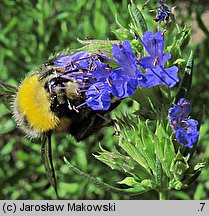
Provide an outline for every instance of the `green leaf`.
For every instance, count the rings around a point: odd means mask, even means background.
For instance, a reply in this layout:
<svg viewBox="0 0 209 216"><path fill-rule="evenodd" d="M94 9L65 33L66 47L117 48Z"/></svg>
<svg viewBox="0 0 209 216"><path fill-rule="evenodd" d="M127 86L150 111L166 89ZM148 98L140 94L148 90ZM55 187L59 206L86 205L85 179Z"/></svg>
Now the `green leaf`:
<svg viewBox="0 0 209 216"><path fill-rule="evenodd" d="M187 187L196 181L196 180L199 176L201 172L201 170L205 167L206 163L198 163L195 165L196 164L192 165L190 164L189 168L186 171L183 177L182 182L183 183L185 188Z"/></svg>
<svg viewBox="0 0 209 216"><path fill-rule="evenodd" d="M2 155L3 156L7 155L14 149L15 141L17 141L13 139L8 143L2 148L1 147L1 151L0 151Z"/></svg>
<svg viewBox="0 0 209 216"><path fill-rule="evenodd" d="M140 149L138 149L135 145L135 140L132 140L131 143L128 139L124 138L126 139L121 140L119 144L128 154L133 160L134 160L141 166L148 170L149 170L149 167L147 163L146 159L143 155Z"/></svg>
<svg viewBox="0 0 209 216"><path fill-rule="evenodd" d="M182 51L187 45L190 39L191 32L191 28L187 28L186 25L184 28L180 28L177 24L176 26L177 32L173 38L172 42L174 42L169 46L167 46L166 51L167 52L171 53L173 59L177 59L182 56Z"/></svg>
<svg viewBox="0 0 209 216"><path fill-rule="evenodd" d="M133 38L133 36L128 29L124 28L120 28L120 29L113 30L113 32L117 37L118 39L122 41L127 40L132 40Z"/></svg>
<svg viewBox="0 0 209 216"><path fill-rule="evenodd" d="M105 51L105 54L108 54L106 55L111 56L112 46L115 44L117 44L121 41L115 40L83 40L77 39L80 43L84 45L82 48L77 49L77 51L95 52L104 51Z"/></svg>
<svg viewBox="0 0 209 216"><path fill-rule="evenodd" d="M9 109L11 109L11 103L13 100L13 95L17 92L17 88L14 86L8 85L10 84L5 83L0 80L0 103L2 103Z"/></svg>
<svg viewBox="0 0 209 216"><path fill-rule="evenodd" d="M196 13L196 18L198 25L199 28L204 32L207 37L209 37L209 30L208 29L203 22L201 18L202 13L198 10L198 8L197 6Z"/></svg>
<svg viewBox="0 0 209 216"><path fill-rule="evenodd" d="M132 177L126 177L125 179L117 183L120 184L124 184L131 187L135 187L139 182L135 181L136 180Z"/></svg>
<svg viewBox="0 0 209 216"><path fill-rule="evenodd" d="M156 155L160 162L163 170L166 174L167 176L171 178L172 177L172 173L170 172L170 168L173 160L175 157L175 150L172 142L169 135L165 130L164 125L163 127L162 123L158 123L157 128L156 126L156 131L155 133L158 139L155 146L155 151Z"/></svg>
<svg viewBox="0 0 209 216"><path fill-rule="evenodd" d="M4 29L0 31L0 41L1 39L1 38L5 36L8 32L12 31L13 27L14 28L18 21L17 17L13 17L6 26L7 27L2 28Z"/></svg>
<svg viewBox="0 0 209 216"><path fill-rule="evenodd" d="M140 10L139 10L134 2L134 1L131 0L131 4L129 6L128 4L128 9L134 25L135 34L136 32L139 36L140 35L144 34L147 30L147 25L145 20Z"/></svg>
<svg viewBox="0 0 209 216"><path fill-rule="evenodd" d="M156 172L155 176L156 184L160 186L162 185L163 173L162 166L161 162L157 156L156 161L156 166L155 164L156 168L156 170L155 174Z"/></svg>
<svg viewBox="0 0 209 216"><path fill-rule="evenodd" d="M133 177L126 177L125 179L117 183L120 184L124 184L131 187L136 188L141 188L143 190L147 188L148 189L154 189L154 185L152 181L148 179L142 180L141 183L137 182Z"/></svg>
<svg viewBox="0 0 209 216"><path fill-rule="evenodd" d="M139 183L136 188L131 188L123 189L112 186L106 183L105 183L97 178L90 175L80 170L76 167L74 167L64 156L64 160L65 162L71 170L79 175L83 176L86 179L92 183L95 184L102 189L108 191L115 193L126 194L130 195L134 195L144 193L148 191L149 189L142 187Z"/></svg>
<svg viewBox="0 0 209 216"><path fill-rule="evenodd" d="M189 59L188 57L187 63L185 69L184 75L182 80L180 86L176 95L175 102L176 103L182 98L188 98L190 89L192 82L192 76L194 60L194 55L192 50L190 53Z"/></svg>
<svg viewBox="0 0 209 216"><path fill-rule="evenodd" d="M113 169L118 170L122 172L128 173L138 178L143 179L150 178L150 173L142 166L138 164L130 157L122 154L118 152L109 152L104 149L100 146L101 152L99 152L99 155L94 155L97 159L111 167Z"/></svg>
<svg viewBox="0 0 209 216"><path fill-rule="evenodd" d="M135 93L131 96L131 98L140 104L140 110L137 110L136 113L142 120L150 119L151 120L155 120L159 118L166 109L166 113L169 107L171 102L170 93L170 89L166 87L162 86L154 86L156 87L148 88L138 88Z"/></svg>
<svg viewBox="0 0 209 216"><path fill-rule="evenodd" d="M150 170L152 170L153 175L154 174L156 173L155 166L156 161L155 152L155 145L157 137L153 134L152 130L150 129L148 125L148 121L145 122L139 121L139 125L141 125L137 127L139 128L137 136L138 136L138 139L136 139L136 144L137 148L141 149L141 152L146 159L148 165Z"/></svg>
<svg viewBox="0 0 209 216"><path fill-rule="evenodd" d="M188 170L189 166L188 161L188 157L184 157L181 153L180 150L179 150L172 162L171 168L170 169L174 176L176 180L177 180L181 181L186 171Z"/></svg>

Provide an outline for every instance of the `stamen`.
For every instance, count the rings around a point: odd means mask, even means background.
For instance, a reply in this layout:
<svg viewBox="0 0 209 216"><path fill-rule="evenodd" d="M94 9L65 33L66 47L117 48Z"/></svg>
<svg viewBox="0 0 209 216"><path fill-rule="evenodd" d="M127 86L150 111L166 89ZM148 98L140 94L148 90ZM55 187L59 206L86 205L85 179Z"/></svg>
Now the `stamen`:
<svg viewBox="0 0 209 216"><path fill-rule="evenodd" d="M189 103L190 102L186 101L180 105L182 106L180 107L186 107Z"/></svg>
<svg viewBox="0 0 209 216"><path fill-rule="evenodd" d="M49 90L50 94L51 94L53 90L52 89L52 85L49 85Z"/></svg>
<svg viewBox="0 0 209 216"><path fill-rule="evenodd" d="M113 85L109 78L106 78L106 80L109 86L112 87Z"/></svg>
<svg viewBox="0 0 209 216"><path fill-rule="evenodd" d="M68 107L71 111L72 109L72 108L71 104L69 100L67 100L68 104Z"/></svg>
<svg viewBox="0 0 209 216"><path fill-rule="evenodd" d="M168 16L166 15L164 19L164 24L166 25L168 22L168 18L167 20Z"/></svg>
<svg viewBox="0 0 209 216"><path fill-rule="evenodd" d="M92 69L93 71L97 69L98 66L96 64Z"/></svg>
<svg viewBox="0 0 209 216"><path fill-rule="evenodd" d="M57 79L58 75L58 74L56 70L55 69L54 73Z"/></svg>
<svg viewBox="0 0 209 216"><path fill-rule="evenodd" d="M79 91L79 89L75 89L75 91L77 95L81 95Z"/></svg>
<svg viewBox="0 0 209 216"><path fill-rule="evenodd" d="M95 86L93 86L98 93L100 93L100 91L98 87L94 85Z"/></svg>
<svg viewBox="0 0 209 216"><path fill-rule="evenodd" d="M73 61L70 61L70 66L74 67L74 65Z"/></svg>
<svg viewBox="0 0 209 216"><path fill-rule="evenodd" d="M165 29L164 29L161 34L163 37L164 35L167 30Z"/></svg>
<svg viewBox="0 0 209 216"><path fill-rule="evenodd" d="M78 111L77 107L74 106L72 107L74 111L75 110L78 114L79 113L79 109Z"/></svg>
<svg viewBox="0 0 209 216"><path fill-rule="evenodd" d="M69 87L63 86L57 86L52 89L54 90L56 91L57 90L65 90Z"/></svg>
<svg viewBox="0 0 209 216"><path fill-rule="evenodd" d="M87 104L87 102L85 102L75 107L77 109L78 109L83 106Z"/></svg>
<svg viewBox="0 0 209 216"><path fill-rule="evenodd" d="M153 63L155 67L156 67L158 63L159 57L157 56L154 61L154 63Z"/></svg>
<svg viewBox="0 0 209 216"><path fill-rule="evenodd" d="M143 6L142 9L143 9L149 4L147 3L151 0L147 0Z"/></svg>
<svg viewBox="0 0 209 216"><path fill-rule="evenodd" d="M181 121L181 125L183 129L184 127L186 130L189 126L189 125L186 121L182 120L184 121Z"/></svg>
<svg viewBox="0 0 209 216"><path fill-rule="evenodd" d="M93 62L92 60L89 65L89 69L92 70Z"/></svg>

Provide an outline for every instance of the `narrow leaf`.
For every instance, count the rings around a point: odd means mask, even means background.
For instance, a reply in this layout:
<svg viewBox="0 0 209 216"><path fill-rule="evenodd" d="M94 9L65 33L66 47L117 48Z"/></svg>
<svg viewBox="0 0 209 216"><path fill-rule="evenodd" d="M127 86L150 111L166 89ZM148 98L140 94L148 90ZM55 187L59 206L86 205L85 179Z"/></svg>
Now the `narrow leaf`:
<svg viewBox="0 0 209 216"><path fill-rule="evenodd" d="M85 173L72 165L64 156L64 161L71 170L79 175L83 176L86 179L90 182L96 185L102 189L108 191L115 193L125 194L130 195L135 195L144 193L148 191L150 189L142 187L139 183L138 187L134 188L123 189L115 187L103 182L97 178L90 175L86 173Z"/></svg>
<svg viewBox="0 0 209 216"><path fill-rule="evenodd" d="M181 83L177 93L176 95L175 102L176 103L182 98L188 98L189 92L192 82L192 73L193 69L194 57L193 51L191 51L185 68L185 72Z"/></svg>
<svg viewBox="0 0 209 216"><path fill-rule="evenodd" d="M141 12L137 7L135 3L132 1L131 0L131 5L128 6L128 9L130 14L136 30L139 35L141 35L140 33L144 34L147 30L147 25L145 20ZM139 27L141 30L141 32L138 31Z"/></svg>

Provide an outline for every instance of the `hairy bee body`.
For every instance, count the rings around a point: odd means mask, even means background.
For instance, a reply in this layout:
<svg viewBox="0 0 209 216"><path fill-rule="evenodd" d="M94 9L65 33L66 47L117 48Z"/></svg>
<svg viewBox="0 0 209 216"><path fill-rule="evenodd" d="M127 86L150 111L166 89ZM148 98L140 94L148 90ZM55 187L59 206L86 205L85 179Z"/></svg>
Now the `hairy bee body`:
<svg viewBox="0 0 209 216"><path fill-rule="evenodd" d="M57 75L57 73L64 73L63 71L59 71L52 65L43 65L39 70L26 77L20 86L14 98L13 105L13 116L19 127L29 138L35 138L40 137L42 133L53 132L57 133L62 132L67 132L73 135L77 140L81 140L89 136L97 129L99 129L104 121L101 117L104 113L101 111L95 111L88 107L83 108L79 110L76 107L85 101L85 94L78 93L78 84L62 77Z"/></svg>

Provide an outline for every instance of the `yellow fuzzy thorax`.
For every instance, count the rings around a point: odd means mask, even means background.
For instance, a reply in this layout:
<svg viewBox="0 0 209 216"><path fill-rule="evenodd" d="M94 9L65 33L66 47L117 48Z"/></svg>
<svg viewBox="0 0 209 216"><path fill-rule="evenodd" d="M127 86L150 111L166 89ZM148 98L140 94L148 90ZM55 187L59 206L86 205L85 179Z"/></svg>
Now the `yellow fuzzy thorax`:
<svg viewBox="0 0 209 216"><path fill-rule="evenodd" d="M51 130L55 130L60 121L60 119L51 111L50 107L50 103L49 96L45 89L44 90L43 84L39 81L39 77L40 76L36 75L27 78L24 80L17 94L17 106L19 110L26 119L30 126L34 128L40 132L43 132Z"/></svg>

